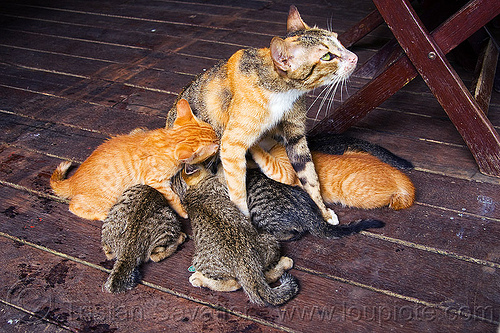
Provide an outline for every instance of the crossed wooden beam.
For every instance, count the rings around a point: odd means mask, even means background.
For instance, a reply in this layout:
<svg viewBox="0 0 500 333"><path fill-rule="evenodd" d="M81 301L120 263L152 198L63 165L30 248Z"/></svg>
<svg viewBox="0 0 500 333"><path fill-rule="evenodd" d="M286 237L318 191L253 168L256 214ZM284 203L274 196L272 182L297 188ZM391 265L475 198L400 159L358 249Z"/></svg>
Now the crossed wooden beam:
<svg viewBox="0 0 500 333"><path fill-rule="evenodd" d="M386 45L371 59L363 66L365 70L373 70L373 65L380 62L380 58L392 57L381 73L343 103L311 130L311 135L326 132L340 133L346 130L395 93L418 75L422 77L461 135L475 159L482 173L500 178L500 137L483 111L486 106L481 107L444 56L500 13L500 0L472 0L431 33L427 31L408 0L372 0L377 8L360 22L340 36L341 41L348 47L353 44L385 21L404 52L394 52L396 43Z"/></svg>

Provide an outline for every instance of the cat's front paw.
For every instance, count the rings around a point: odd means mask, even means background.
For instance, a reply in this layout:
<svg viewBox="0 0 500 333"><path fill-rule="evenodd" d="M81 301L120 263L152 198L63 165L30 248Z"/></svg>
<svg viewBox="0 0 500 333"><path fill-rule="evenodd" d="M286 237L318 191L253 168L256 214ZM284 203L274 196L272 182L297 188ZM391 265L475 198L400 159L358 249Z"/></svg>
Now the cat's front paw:
<svg viewBox="0 0 500 333"><path fill-rule="evenodd" d="M324 216L325 220L330 224L334 225L338 225L339 224L339 220L338 217L335 212L331 209L327 208L326 210L327 212Z"/></svg>

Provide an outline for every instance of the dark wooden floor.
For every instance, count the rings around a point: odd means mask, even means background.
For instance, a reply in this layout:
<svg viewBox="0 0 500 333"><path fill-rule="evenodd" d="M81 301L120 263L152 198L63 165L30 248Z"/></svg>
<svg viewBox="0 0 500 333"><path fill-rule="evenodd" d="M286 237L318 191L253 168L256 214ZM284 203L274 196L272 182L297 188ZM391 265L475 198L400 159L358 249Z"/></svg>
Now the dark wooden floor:
<svg viewBox="0 0 500 333"><path fill-rule="evenodd" d="M192 1L143 0L131 1L73 0L3 0L0 9L0 332L56 332L63 331L100 332L278 332L495 332L500 318L500 179L481 175L467 147L423 82L417 78L349 131L349 134L375 142L414 162L417 168L409 173L417 188L417 203L409 209L397 212L385 208L368 211L335 207L343 223L362 217L377 217L388 223L385 228L331 242L310 237L283 245L283 251L297 263L291 272L301 280L300 296L282 307L259 307L249 304L243 292L220 293L192 287L188 281L193 242L189 240L178 253L160 263L148 263L143 268L144 283L126 294L112 295L100 290L113 263L106 261L100 247L100 222L82 220L71 214L66 204L52 195L47 181L54 168L63 160L83 161L105 138L141 126L152 128L164 126L166 112L180 91L198 73L243 47L267 47L273 35L283 35L290 1L239 0L231 1ZM343 32L374 8L370 0L294 0L306 23ZM391 37L389 30L382 26L352 48L363 62ZM489 117L498 130L500 123L500 95L494 92ZM354 76L342 97L357 90L365 81ZM467 83L472 75L461 66L456 67ZM319 100L311 110L310 117L315 118Z"/></svg>

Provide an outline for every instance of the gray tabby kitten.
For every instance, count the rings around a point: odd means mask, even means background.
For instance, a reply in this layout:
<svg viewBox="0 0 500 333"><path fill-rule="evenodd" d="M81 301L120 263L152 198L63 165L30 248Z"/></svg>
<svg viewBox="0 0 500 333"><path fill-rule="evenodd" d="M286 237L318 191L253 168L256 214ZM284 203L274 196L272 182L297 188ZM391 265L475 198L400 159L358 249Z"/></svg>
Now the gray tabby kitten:
<svg viewBox="0 0 500 333"><path fill-rule="evenodd" d="M385 224L381 221L372 219L360 220L341 225L331 225L324 221L318 208L304 190L297 186L291 186L272 180L257 169L248 169L247 174L247 198L252 222L259 230L263 230L273 235L279 240L294 240L300 238L304 233L308 232L317 237L334 239L346 236L370 228L381 228Z"/></svg>
<svg viewBox="0 0 500 333"><path fill-rule="evenodd" d="M221 62L199 76L180 93L179 97L187 100L198 118L210 124L221 139L220 157L228 187L230 198L245 215L249 216L245 188L246 166L245 155L248 149L264 136L269 135L278 137L284 143L288 157L301 182L302 186L318 206L325 220L333 224L338 224L338 219L334 212L326 207L322 199L317 176L306 140L306 93L324 85L328 95L351 75L357 63L357 56L342 46L334 32L309 26L303 22L296 7L291 5L287 21L287 33L283 38L274 36L268 48L252 48L239 50L226 61ZM167 126L172 126L177 111L174 106L167 114Z"/></svg>
<svg viewBox="0 0 500 333"><path fill-rule="evenodd" d="M173 186L190 217L195 245L195 253L193 259L193 266L196 271L189 279L192 285L198 287L206 287L218 291L233 291L242 287L251 301L258 304L281 305L295 296L299 289L297 280L291 275L284 272L292 267L293 261L289 258L280 256L280 249L276 238L267 233L259 233L250 222L230 200L226 186L214 175L206 169L198 165L191 166L187 165L185 169L172 179ZM272 288L267 284L277 280L281 282L280 286Z"/></svg>
<svg viewBox="0 0 500 333"><path fill-rule="evenodd" d="M158 262L174 253L178 246L184 242L186 235L181 232L181 224L176 214L170 207L164 196L154 188L146 185L136 185L125 190L112 207L105 220L102 227L102 243L103 249L108 259L117 259L104 287L108 292L122 292L133 288L138 282L140 278L138 267L141 263L151 260Z"/></svg>

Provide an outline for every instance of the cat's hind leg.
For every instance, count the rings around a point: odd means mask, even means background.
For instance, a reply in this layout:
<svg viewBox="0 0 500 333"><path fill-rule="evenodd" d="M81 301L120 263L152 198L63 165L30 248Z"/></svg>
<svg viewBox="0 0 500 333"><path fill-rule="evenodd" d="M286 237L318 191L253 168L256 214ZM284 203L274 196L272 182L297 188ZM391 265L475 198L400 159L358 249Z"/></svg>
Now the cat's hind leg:
<svg viewBox="0 0 500 333"><path fill-rule="evenodd" d="M205 277L203 274L197 271L190 276L189 280L192 285L196 287L205 287L215 291L228 292L235 291L241 288L241 286L237 280L233 279L217 280Z"/></svg>
<svg viewBox="0 0 500 333"><path fill-rule="evenodd" d="M271 283L275 282L276 281L282 276L284 272L292 268L293 266L293 261L292 259L288 257L282 256L276 265L276 266L270 269L264 273L265 275L266 282Z"/></svg>
<svg viewBox="0 0 500 333"><path fill-rule="evenodd" d="M102 244L103 250L108 260L111 260L115 258L116 256L112 249L108 244L104 243Z"/></svg>
<svg viewBox="0 0 500 333"><path fill-rule="evenodd" d="M181 232L177 240L173 243L167 246L159 246L155 247L151 253L150 258L153 262L158 262L170 256L177 250L178 246L184 242L187 236L183 233Z"/></svg>

